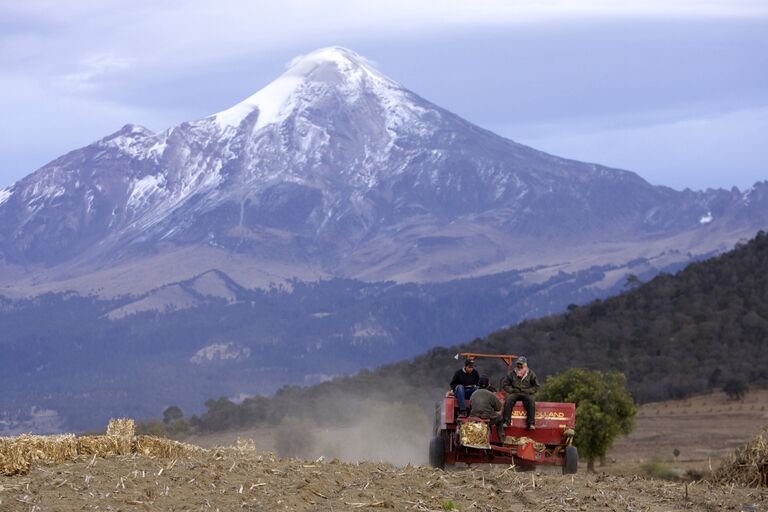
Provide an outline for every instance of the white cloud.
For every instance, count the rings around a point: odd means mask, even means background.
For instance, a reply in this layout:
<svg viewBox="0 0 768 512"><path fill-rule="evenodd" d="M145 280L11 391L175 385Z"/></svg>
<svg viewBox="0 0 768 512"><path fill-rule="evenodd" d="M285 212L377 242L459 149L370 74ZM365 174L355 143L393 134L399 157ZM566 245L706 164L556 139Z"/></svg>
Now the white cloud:
<svg viewBox="0 0 768 512"><path fill-rule="evenodd" d="M29 0L24 2L6 2L0 9L0 16L11 26L16 22L21 28L0 37L0 48L21 51L26 57L22 62L10 52L0 52L0 62L10 59L30 67L29 59L62 61L61 66L70 66L69 73L88 72L76 71L90 52L121 57L145 65L171 65L268 52L276 48L340 34L358 37L422 33L454 27L497 26L577 18L638 17L689 18L768 18L768 3L751 0L710 1L698 0L516 0L456 0L364 2L347 0L304 1L286 0L275 2L240 0L213 3L207 0L168 0L161 2L138 0L130 3L111 1L79 1L62 3L51 0Z"/></svg>
<svg viewBox="0 0 768 512"><path fill-rule="evenodd" d="M516 0L455 0L364 2L348 0L328 0L322 1L284 0L280 2L233 0L214 3L207 0L168 0L161 2L137 0L128 4L114 0L82 0L63 3L51 0L0 3L0 18L5 20L4 32L0 34L0 65L5 71L23 72L45 83L55 82L73 93L93 89L99 81L130 66L137 75L204 66L245 57L253 58L289 47L303 47L311 51L320 39L323 47L343 40L416 36L459 29L522 24L578 18L636 17L691 18L768 18L768 3L748 0L713 1L695 0Z"/></svg>
<svg viewBox="0 0 768 512"><path fill-rule="evenodd" d="M630 170L639 174L653 184L661 184L680 189L693 186L697 188L737 186L744 189L768 177L764 164L768 159L768 149L763 142L768 129L768 107L678 119L665 119L631 127L611 127L586 129L584 125L561 124L557 133L526 138L507 133L510 137L539 149L561 156Z"/></svg>
<svg viewBox="0 0 768 512"><path fill-rule="evenodd" d="M52 94L50 89L37 81L23 76L5 75L0 86L0 98L4 120L0 125L0 152L3 156L3 164L0 170L0 188L7 186L60 155L93 142L117 130L126 123L148 124L152 129L165 128L165 119L170 116L183 117L178 113L137 108L94 98L89 95L72 95Z"/></svg>
<svg viewBox="0 0 768 512"><path fill-rule="evenodd" d="M61 78L60 85L69 90L74 91L86 91L95 88L97 84L97 80L115 72L124 70L130 67L130 61L111 53L90 54L83 58L79 67L76 71L64 74Z"/></svg>
<svg viewBox="0 0 768 512"><path fill-rule="evenodd" d="M206 70L222 63L252 63L267 55L312 50L317 46L367 40L382 42L422 38L434 33L452 34L461 30L580 19L633 18L718 19L723 18L768 19L768 2L755 0L630 0L433 0L429 1L397 0L373 2L345 0L285 0L278 2L259 0L223 0L215 3L208 0L138 0L128 3L117 0L29 0L1 2L0 63L4 78L0 83L0 105L5 121L0 127L0 149L6 160L0 187L32 169L12 168L39 165L65 151L111 132L126 122L138 122L159 130L183 119L195 119L187 112L171 112L167 109L120 104L106 82L127 76L136 83L149 83L148 77L159 77L158 83L180 76L204 75ZM15 157L21 164L7 163Z"/></svg>

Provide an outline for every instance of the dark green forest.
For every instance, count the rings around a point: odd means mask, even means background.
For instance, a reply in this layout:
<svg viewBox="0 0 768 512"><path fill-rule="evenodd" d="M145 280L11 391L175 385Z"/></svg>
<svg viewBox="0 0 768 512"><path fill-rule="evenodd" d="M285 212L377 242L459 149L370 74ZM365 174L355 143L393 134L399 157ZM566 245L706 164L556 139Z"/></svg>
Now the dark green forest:
<svg viewBox="0 0 768 512"><path fill-rule="evenodd" d="M193 279L174 284L195 300L193 307L139 312L115 318L110 313L145 297L123 297L110 299L73 294L49 294L23 299L0 298L0 432L9 427L22 431L90 430L103 427L110 417L155 417L172 403L191 413L201 413L208 397L271 394L285 384L311 385L335 375L346 374L416 356L436 346L454 344L522 320L564 310L570 302L582 303L618 290L592 287L610 273L649 269L648 261L638 260L624 266L606 265L568 274L560 272L544 282L526 284L522 271L437 283L414 284L370 283L347 279L291 283L283 288L246 290L217 269L206 273L232 293L229 299L200 294ZM200 349L225 344L239 357L193 360ZM58 424L44 427L34 423L33 408L56 412Z"/></svg>
<svg viewBox="0 0 768 512"><path fill-rule="evenodd" d="M674 275L663 273L646 283L630 275L623 293L605 300L596 300L584 306L570 305L565 313L520 323L469 343L446 348L435 348L411 361L404 361L309 387L284 386L272 398L256 397L237 405L224 398L207 401L205 414L191 418L191 427L203 430L217 430L266 423L277 423L287 416L303 417L325 423L346 422L359 413L359 405L380 400L418 404L428 412L447 388L451 375L460 364L453 357L458 351L525 355L541 379L573 367L601 370L618 370L627 376L628 388L636 401L643 402L684 397L721 388L728 383L738 382L750 387L768 386L768 236L761 231L754 239L721 256L691 264ZM498 382L505 372L503 362L485 361L479 364L480 372L491 374L492 382Z"/></svg>

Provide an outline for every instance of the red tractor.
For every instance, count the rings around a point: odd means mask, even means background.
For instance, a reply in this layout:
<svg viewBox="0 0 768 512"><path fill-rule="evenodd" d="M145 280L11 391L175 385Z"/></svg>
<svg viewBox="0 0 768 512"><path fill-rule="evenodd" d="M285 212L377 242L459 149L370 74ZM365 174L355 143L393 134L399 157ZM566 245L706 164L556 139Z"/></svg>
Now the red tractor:
<svg viewBox="0 0 768 512"><path fill-rule="evenodd" d="M563 475L576 473L578 465L578 451L572 443L575 432L575 421L576 405L571 403L536 402L535 430L526 430L526 413L519 401L513 410L511 424L505 428L505 445L500 444L495 428L489 428L488 421L472 416L471 408L467 418L459 418L457 401L452 391L448 391L443 400L436 404L435 435L431 441L429 451L430 465L439 468L458 463L477 463L512 464L523 467L542 465L562 466ZM467 353L460 353L455 357L501 359L509 368L519 356ZM496 393L503 404L505 396L501 391Z"/></svg>

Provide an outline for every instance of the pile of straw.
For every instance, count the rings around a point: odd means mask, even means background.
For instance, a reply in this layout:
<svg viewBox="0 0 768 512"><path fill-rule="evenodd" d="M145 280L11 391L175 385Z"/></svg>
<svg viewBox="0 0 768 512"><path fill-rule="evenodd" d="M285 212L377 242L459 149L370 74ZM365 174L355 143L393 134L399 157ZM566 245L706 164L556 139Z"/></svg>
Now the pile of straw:
<svg viewBox="0 0 768 512"><path fill-rule="evenodd" d="M768 487L768 428L765 428L747 444L735 450L730 456L726 458L714 474L715 480L721 483L727 483L738 484L751 487Z"/></svg>
<svg viewBox="0 0 768 512"><path fill-rule="evenodd" d="M528 444L529 443L533 443L534 449L538 452L543 452L546 448L545 444L537 442L532 439L528 437L522 436L521 437L507 436L505 439L505 445L511 445L515 446Z"/></svg>
<svg viewBox="0 0 768 512"><path fill-rule="evenodd" d="M82 436L77 438L77 450L79 455L95 455L103 457L113 455L125 455L133 453L133 443L131 438L114 436Z"/></svg>
<svg viewBox="0 0 768 512"><path fill-rule="evenodd" d="M462 445L472 447L489 447L488 424L481 422L469 421L465 421L460 424L460 439Z"/></svg>
<svg viewBox="0 0 768 512"><path fill-rule="evenodd" d="M57 464L73 460L80 456L96 456L100 457L135 454L161 458L178 458L207 453L205 449L192 445L171 440L147 436L134 436L135 428L133 420L127 419L110 420L106 436L84 436L76 437L72 434L48 436L23 435L9 438L0 437L0 474L7 475L24 474L28 472L33 464L40 462Z"/></svg>
<svg viewBox="0 0 768 512"><path fill-rule="evenodd" d="M191 456L206 453L207 450L194 445L150 436L137 436L135 439L135 453L146 456L162 458L187 458Z"/></svg>
<svg viewBox="0 0 768 512"><path fill-rule="evenodd" d="M77 442L75 436L71 434L65 435L45 436L23 435L13 438L0 438L0 474L10 475L26 473L32 464L37 462L54 463L60 463L72 459L77 456Z"/></svg>

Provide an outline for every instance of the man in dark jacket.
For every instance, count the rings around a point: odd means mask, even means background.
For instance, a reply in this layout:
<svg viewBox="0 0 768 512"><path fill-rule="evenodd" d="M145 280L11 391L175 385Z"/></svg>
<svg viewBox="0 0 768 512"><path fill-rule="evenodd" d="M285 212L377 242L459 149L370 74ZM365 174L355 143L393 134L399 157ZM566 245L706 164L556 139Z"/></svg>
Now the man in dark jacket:
<svg viewBox="0 0 768 512"><path fill-rule="evenodd" d="M535 430L535 402L533 396L539 386L535 373L528 367L526 358L522 356L515 361L515 365L502 381L502 388L506 395L504 407L503 417L505 424L511 424L511 417L513 408L517 401L521 401L526 409L526 428L530 430Z"/></svg>
<svg viewBox="0 0 768 512"><path fill-rule="evenodd" d="M466 417L467 413L466 401L474 392L479 381L479 374L474 368L474 361L471 359L466 359L463 368L456 371L450 383L450 386L458 402L460 412L460 416Z"/></svg>
<svg viewBox="0 0 768 512"><path fill-rule="evenodd" d="M478 388L472 395L470 400L473 417L477 417L489 420L489 426L496 426L500 443L504 444L505 435L503 423L503 419L501 414L502 404L496 394L488 390L489 384L489 378L484 375L479 378Z"/></svg>

